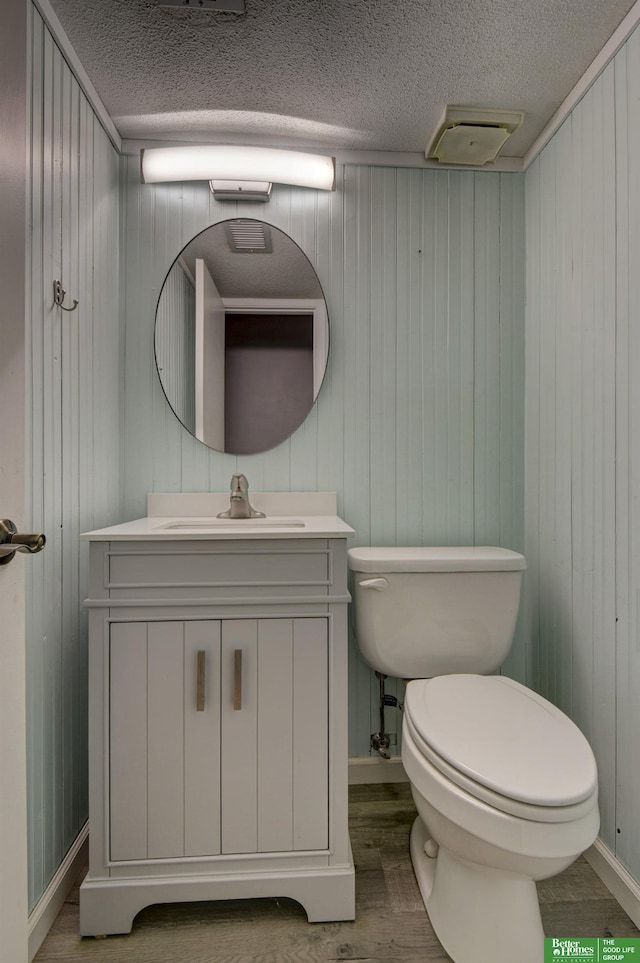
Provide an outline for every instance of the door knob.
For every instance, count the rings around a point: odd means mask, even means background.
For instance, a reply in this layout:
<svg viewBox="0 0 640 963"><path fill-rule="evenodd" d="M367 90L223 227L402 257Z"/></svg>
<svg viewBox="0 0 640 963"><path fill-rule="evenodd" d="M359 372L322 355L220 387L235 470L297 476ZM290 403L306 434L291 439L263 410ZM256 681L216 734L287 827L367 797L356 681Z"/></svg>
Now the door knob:
<svg viewBox="0 0 640 963"><path fill-rule="evenodd" d="M34 554L40 551L45 547L46 539L44 534L26 533L19 533L14 523L8 519L0 519L0 565L6 564L12 560L16 552Z"/></svg>

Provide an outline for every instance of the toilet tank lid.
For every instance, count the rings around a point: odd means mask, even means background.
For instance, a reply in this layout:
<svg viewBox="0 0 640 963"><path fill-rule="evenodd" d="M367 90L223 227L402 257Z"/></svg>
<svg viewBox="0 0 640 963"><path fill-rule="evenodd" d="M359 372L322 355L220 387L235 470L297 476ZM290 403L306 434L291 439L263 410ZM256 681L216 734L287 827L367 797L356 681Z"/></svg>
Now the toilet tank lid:
<svg viewBox="0 0 640 963"><path fill-rule="evenodd" d="M526 569L526 560L521 554L502 547L481 546L461 547L450 546L438 547L369 547L353 548L348 551L348 562L351 570L366 573L423 572L513 571L521 571Z"/></svg>

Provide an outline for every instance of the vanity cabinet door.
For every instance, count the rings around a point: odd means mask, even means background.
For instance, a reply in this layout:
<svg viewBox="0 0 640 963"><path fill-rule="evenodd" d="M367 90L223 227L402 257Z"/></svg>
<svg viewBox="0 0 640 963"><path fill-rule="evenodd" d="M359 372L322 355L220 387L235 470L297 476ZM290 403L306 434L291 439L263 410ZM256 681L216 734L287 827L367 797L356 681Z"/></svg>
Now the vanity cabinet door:
<svg viewBox="0 0 640 963"><path fill-rule="evenodd" d="M110 751L109 756L110 855L113 861L209 855L220 853L220 622L216 621L115 623L111 624L109 662Z"/></svg>
<svg viewBox="0 0 640 963"><path fill-rule="evenodd" d="M226 620L222 623L221 790L222 828L222 854L319 850L328 849L328 630L326 618L307 618Z"/></svg>
<svg viewBox="0 0 640 963"><path fill-rule="evenodd" d="M111 623L109 662L110 751L109 756L110 853L112 861L160 859L210 855L324 850L328 849L328 630L325 618L270 618L215 621L183 621Z"/></svg>

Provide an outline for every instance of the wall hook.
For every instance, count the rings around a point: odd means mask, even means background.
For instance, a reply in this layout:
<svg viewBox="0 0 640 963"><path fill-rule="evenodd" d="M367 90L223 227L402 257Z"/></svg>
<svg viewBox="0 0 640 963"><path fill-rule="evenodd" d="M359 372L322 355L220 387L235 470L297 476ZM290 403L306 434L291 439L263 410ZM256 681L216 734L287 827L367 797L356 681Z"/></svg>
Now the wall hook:
<svg viewBox="0 0 640 963"><path fill-rule="evenodd" d="M78 305L78 300L73 299L72 307L65 307L63 303L65 298L65 292L60 281L55 279L53 283L54 297L54 304L60 307L64 310L70 312L76 309Z"/></svg>

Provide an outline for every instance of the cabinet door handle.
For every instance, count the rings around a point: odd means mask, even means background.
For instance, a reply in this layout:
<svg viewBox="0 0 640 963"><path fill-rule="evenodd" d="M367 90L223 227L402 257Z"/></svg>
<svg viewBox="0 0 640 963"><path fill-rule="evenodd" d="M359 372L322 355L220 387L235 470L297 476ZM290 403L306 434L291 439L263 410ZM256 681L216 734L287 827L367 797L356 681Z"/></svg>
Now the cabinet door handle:
<svg viewBox="0 0 640 963"><path fill-rule="evenodd" d="M196 712L204 711L205 707L205 682L206 660L206 654L205 650L199 650L197 653L196 691Z"/></svg>
<svg viewBox="0 0 640 963"><path fill-rule="evenodd" d="M233 701L233 706L234 710L241 710L242 706L242 659L243 653L241 649L236 649L234 652L234 678Z"/></svg>

